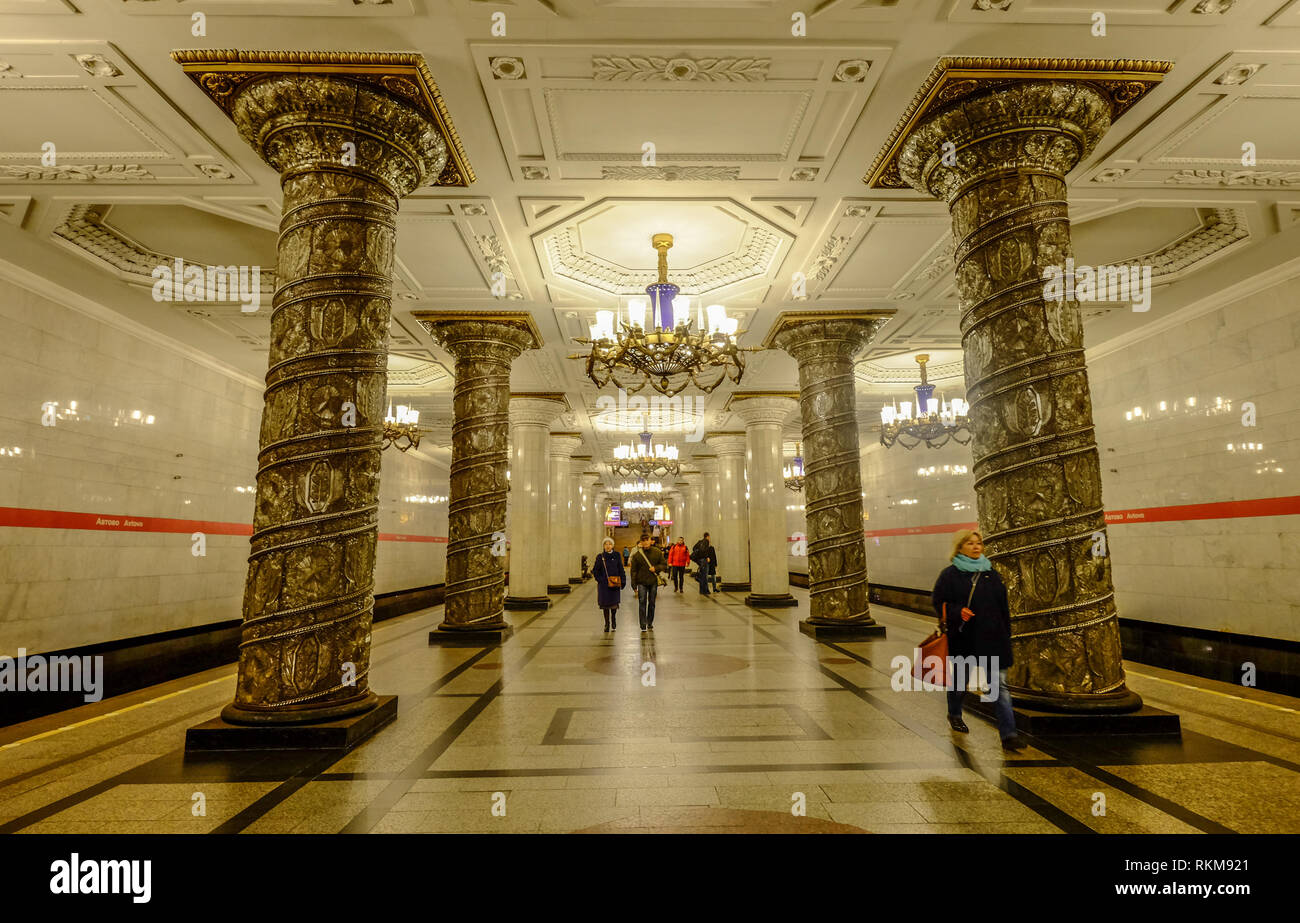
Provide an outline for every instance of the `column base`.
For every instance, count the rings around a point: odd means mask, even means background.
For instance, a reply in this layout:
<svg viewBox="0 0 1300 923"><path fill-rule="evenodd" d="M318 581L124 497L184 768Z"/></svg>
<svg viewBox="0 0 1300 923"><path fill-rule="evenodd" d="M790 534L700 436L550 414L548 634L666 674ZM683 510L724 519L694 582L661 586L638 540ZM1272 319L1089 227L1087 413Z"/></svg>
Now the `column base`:
<svg viewBox="0 0 1300 923"><path fill-rule="evenodd" d="M843 624L827 623L816 623L809 620L800 620L799 628L802 633L809 635L816 640L839 641L867 640L884 638L886 634L886 627L869 618L863 621L847 622Z"/></svg>
<svg viewBox="0 0 1300 923"><path fill-rule="evenodd" d="M1020 688L1009 684L1008 688L1015 703L1035 711L1074 714L1115 714L1135 712L1144 707L1140 695L1124 687L1105 694L1082 694L1050 693Z"/></svg>
<svg viewBox="0 0 1300 923"><path fill-rule="evenodd" d="M749 592L752 586L750 582L732 582L724 581L720 583L719 589L725 592Z"/></svg>
<svg viewBox="0 0 1300 923"><path fill-rule="evenodd" d="M563 584L548 584L547 589L547 594L565 594L571 592L571 586L567 583Z"/></svg>
<svg viewBox="0 0 1300 923"><path fill-rule="evenodd" d="M586 578L580 576L578 577L571 577L567 580L570 585L581 585Z"/></svg>
<svg viewBox="0 0 1300 923"><path fill-rule="evenodd" d="M549 608L550 602L546 596L534 597L529 597L507 596L504 601L504 608L507 610L530 610L545 609Z"/></svg>
<svg viewBox="0 0 1300 923"><path fill-rule="evenodd" d="M374 700L364 712L308 723L275 723L241 724L225 720L224 715L190 728L186 731L185 752L268 750L350 750L396 717L398 697L392 695L378 696L372 693L367 697Z"/></svg>
<svg viewBox="0 0 1300 923"><path fill-rule="evenodd" d="M756 594L752 593L745 598L745 604L755 608L779 608L798 607L798 601L788 593L780 594Z"/></svg>
<svg viewBox="0 0 1300 923"><path fill-rule="evenodd" d="M429 644L435 646L460 647L484 647L499 646L513 634L514 628L507 623L467 630L445 628L445 624L429 633Z"/></svg>
<svg viewBox="0 0 1300 923"><path fill-rule="evenodd" d="M1178 715L1147 705L1140 706L1138 710L1125 713L1106 712L1068 713L1042 711L1016 703L1013 698L1013 710L1018 730L1037 736L1096 736L1101 737L1118 735L1165 736L1181 737L1180 719ZM992 703L983 701L976 694L968 693L963 697L963 706L996 724Z"/></svg>

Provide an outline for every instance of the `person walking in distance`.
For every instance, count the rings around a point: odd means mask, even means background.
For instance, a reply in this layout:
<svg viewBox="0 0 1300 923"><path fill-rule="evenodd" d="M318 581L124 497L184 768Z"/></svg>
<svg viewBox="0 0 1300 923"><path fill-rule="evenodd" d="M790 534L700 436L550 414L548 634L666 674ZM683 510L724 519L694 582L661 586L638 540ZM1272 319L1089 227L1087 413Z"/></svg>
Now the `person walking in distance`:
<svg viewBox="0 0 1300 923"><path fill-rule="evenodd" d="M679 537L677 543L671 546L668 553L668 563L671 568L674 592L682 594L686 568L690 560L690 553L686 547L684 537Z"/></svg>
<svg viewBox="0 0 1300 923"><path fill-rule="evenodd" d="M982 535L977 531L965 530L956 534L949 566L940 573L932 592L932 603L947 632L949 655L948 720L952 730L962 733L970 731L962 717L962 698L971 674L970 663L983 667L991 684L996 674L999 684L994 708L1003 748L1009 751L1023 750L1025 745L1018 736L1007 680L1007 668L1013 664L1009 603L1006 586L983 552Z"/></svg>
<svg viewBox="0 0 1300 923"><path fill-rule="evenodd" d="M699 583L701 595L709 595L709 584L711 576L716 572L717 560L716 551L711 544L709 533L706 532L691 550L690 557L697 562L697 579Z"/></svg>
<svg viewBox="0 0 1300 923"><path fill-rule="evenodd" d="M626 582L626 573L621 556L613 550L615 544L612 538L606 537L603 543L603 550L597 557L592 569L592 573L596 581L598 606L602 609L604 617L604 631L616 630L616 614L620 604L621 588Z"/></svg>
<svg viewBox="0 0 1300 923"><path fill-rule="evenodd" d="M653 630L656 596L659 585L659 576L665 565L663 554L659 549L653 546L651 538L648 534L642 534L640 547L631 554L631 581L637 593L640 627L642 631Z"/></svg>

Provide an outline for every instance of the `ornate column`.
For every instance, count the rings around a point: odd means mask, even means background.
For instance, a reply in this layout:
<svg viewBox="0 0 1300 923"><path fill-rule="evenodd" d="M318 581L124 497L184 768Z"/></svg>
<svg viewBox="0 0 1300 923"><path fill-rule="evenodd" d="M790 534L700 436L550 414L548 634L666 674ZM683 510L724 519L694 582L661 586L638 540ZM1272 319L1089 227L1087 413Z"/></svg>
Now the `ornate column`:
<svg viewBox="0 0 1300 923"><path fill-rule="evenodd" d="M597 480L592 486L595 500L595 509L594 513L595 523L595 537L596 541L594 553L599 554L603 549L603 541L606 536L606 529L604 525L604 516L605 508L609 501L606 492L607 486L601 480ZM589 552L589 559L593 553ZM594 476L599 478L598 474Z"/></svg>
<svg viewBox="0 0 1300 923"><path fill-rule="evenodd" d="M745 434L738 432L719 432L705 434L705 441L715 452L718 460L719 510L717 548L720 589L727 591L749 591L751 587L749 565L749 537L745 474Z"/></svg>
<svg viewBox="0 0 1300 923"><path fill-rule="evenodd" d="M798 406L796 394L777 394L769 392L734 392L725 405L745 422L747 441L746 468L748 474L749 491L748 516L752 591L745 603L758 608L796 607L798 603L789 592L788 550L786 536L786 494L783 471L783 429L785 421Z"/></svg>
<svg viewBox="0 0 1300 923"><path fill-rule="evenodd" d="M809 618L800 622L800 630L817 638L845 639L882 637L886 630L870 616L869 608L861 490L861 476L853 360L894 312L888 311L782 312L764 341L765 346L778 346L798 362L805 476L804 493L808 531Z"/></svg>
<svg viewBox="0 0 1300 923"><path fill-rule="evenodd" d="M699 490L691 481L682 480L672 483L679 497L678 507L675 524L671 527L674 536L682 536L686 538L688 550L699 536L692 537L688 531L696 527L692 524L698 519L698 497L693 501L691 497L692 490Z"/></svg>
<svg viewBox="0 0 1300 923"><path fill-rule="evenodd" d="M226 723L276 726L281 746L298 746L286 726L358 716L381 704L368 685L381 458L396 212L401 198L426 183L466 184L457 167L469 170L432 80L419 55L209 51L173 53L196 84L223 109L258 155L281 174L283 199L276 267L278 286L270 315L270 347L256 481L257 492L234 701L221 712ZM386 696L381 717L365 719L373 730L396 713L396 698ZM359 732L335 727L350 747ZM354 159L344 160L345 142L353 142Z"/></svg>
<svg viewBox="0 0 1300 923"><path fill-rule="evenodd" d="M509 410L511 457L509 593L505 600L505 609L545 609L549 607L548 580L550 565L550 515L549 426L569 408L563 394L559 393L511 394Z"/></svg>
<svg viewBox="0 0 1300 923"><path fill-rule="evenodd" d="M1142 699L1126 688L1109 557L1092 553L1106 529L1078 303L1048 296L1044 280L1072 257L1065 175L1091 151L1116 118L1161 79L1170 66L1165 62L976 59L964 62L940 61L926 85L940 91L925 108L914 102L877 163L888 162L906 184L948 202L952 217L967 392L971 407L975 489L987 554L1007 583L1012 608L1015 663L1008 676L1013 695L1022 704L1056 711L1136 711Z"/></svg>
<svg viewBox="0 0 1300 923"><path fill-rule="evenodd" d="M529 312L415 312L416 320L455 358L446 577L443 623L429 635L429 643L456 646L500 643L513 632L503 613L504 579L504 538L507 525L507 451L511 363L525 350L543 345Z"/></svg>
<svg viewBox="0 0 1300 923"><path fill-rule="evenodd" d="M718 539L719 521L719 463L716 456L694 456L693 461L700 470L701 501L699 524L699 533L692 542L692 545L707 532L711 534L711 542L715 545Z"/></svg>
<svg viewBox="0 0 1300 923"><path fill-rule="evenodd" d="M569 568L568 584L579 585L583 582L581 560L585 554L591 564L593 553L588 546L593 502L590 484L598 477L592 472L589 476L584 470L592 463L592 456L574 456L570 460L569 490L573 498L568 532L570 539L567 563Z"/></svg>
<svg viewBox="0 0 1300 923"><path fill-rule="evenodd" d="M548 549L547 594L566 594L570 592L571 559L575 543L574 524L578 518L573 506L578 497L570 473L570 456L581 446L582 438L581 433L550 433L548 443L549 465L549 509L547 520L550 537L546 544Z"/></svg>

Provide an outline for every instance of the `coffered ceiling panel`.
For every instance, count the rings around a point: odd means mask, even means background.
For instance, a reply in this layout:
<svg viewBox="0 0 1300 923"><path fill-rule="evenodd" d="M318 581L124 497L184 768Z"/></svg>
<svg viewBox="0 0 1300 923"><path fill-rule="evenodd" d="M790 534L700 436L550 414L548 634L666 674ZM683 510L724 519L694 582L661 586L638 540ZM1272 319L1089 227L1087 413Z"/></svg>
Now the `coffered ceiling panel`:
<svg viewBox="0 0 1300 923"><path fill-rule="evenodd" d="M1240 9L1248 4L1240 0L953 0L948 17L953 22L979 21L997 24L1068 23L1090 28L1094 12L1104 13L1108 22L1118 25L1195 25L1212 26L1223 22L1229 14L1243 15Z"/></svg>
<svg viewBox="0 0 1300 923"><path fill-rule="evenodd" d="M106 42L40 41L0 41L0 123L7 127L0 137L0 183L178 184L247 182L249 178L140 73L117 47Z"/></svg>
<svg viewBox="0 0 1300 923"><path fill-rule="evenodd" d="M459 307L477 307L522 300L526 297L513 249L503 230L499 213L491 199L466 198L462 199L412 196L403 201L399 214L394 277L405 283L409 291L400 297L418 307L453 304Z"/></svg>
<svg viewBox="0 0 1300 923"><path fill-rule="evenodd" d="M505 154L520 181L570 179L677 181L785 180L814 181L832 165L877 81L889 50L876 46L661 45L537 43L533 44L471 43L471 48Z"/></svg>
<svg viewBox="0 0 1300 923"><path fill-rule="evenodd" d="M1228 189L1232 187L1266 189L1300 185L1300 134L1293 127L1300 122L1300 52L1240 52L1225 56L1207 70L1145 128L1128 139L1088 172L1091 183L1116 186L1151 185Z"/></svg>

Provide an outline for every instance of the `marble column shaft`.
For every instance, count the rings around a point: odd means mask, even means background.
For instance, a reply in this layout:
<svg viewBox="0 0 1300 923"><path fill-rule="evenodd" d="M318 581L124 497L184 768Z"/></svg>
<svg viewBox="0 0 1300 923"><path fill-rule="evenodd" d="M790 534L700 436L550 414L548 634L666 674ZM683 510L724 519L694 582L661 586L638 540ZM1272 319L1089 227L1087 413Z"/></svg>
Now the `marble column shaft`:
<svg viewBox="0 0 1300 923"><path fill-rule="evenodd" d="M1078 711L1135 709L1142 700L1126 688L1109 556L1092 554L1106 530L1080 313L1077 302L1045 299L1043 271L1072 257L1065 174L1090 152L1111 124L1111 102L1095 85L1078 80L1025 81L964 99L925 117L905 140L899 158L900 175L912 186L946 201L951 210L968 401L971 405L973 474L986 552L1007 584L1011 604L1014 661L1008 681L1018 701L1043 707ZM943 162L944 143L956 144L955 164Z"/></svg>
<svg viewBox="0 0 1300 923"><path fill-rule="evenodd" d="M437 632L508 631L510 627L504 616L504 540L507 523L507 459L511 364L524 350L538 345L526 323L460 315L441 321L436 313L419 314L420 323L455 358L453 399L452 450L449 485L448 532L444 618Z"/></svg>
<svg viewBox="0 0 1300 923"><path fill-rule="evenodd" d="M698 533L691 540L692 545L709 532L711 543L716 544L718 537L720 503L719 498L719 464L716 456L696 456L693 460L700 470L699 476L701 496L700 516L698 522Z"/></svg>
<svg viewBox="0 0 1300 923"><path fill-rule="evenodd" d="M551 433L549 437L549 500L548 527L549 531L547 593L570 593L570 577L576 568L571 562L575 551L575 527L579 517L574 505L578 500L576 481L570 469L570 457L581 446L582 438L580 433Z"/></svg>
<svg viewBox="0 0 1300 923"><path fill-rule="evenodd" d="M788 352L798 364L805 475L804 498L808 530L809 616L800 629L815 635L817 627L858 630L876 625L869 611L854 370L853 358L869 343L887 315L879 312L843 312L811 313L805 320L796 312L781 316L766 341Z"/></svg>
<svg viewBox="0 0 1300 923"><path fill-rule="evenodd" d="M747 447L746 462L750 495L748 506L749 519L750 565L752 592L745 602L757 606L794 606L796 602L789 592L788 553L786 537L786 490L784 484L783 426L786 420L799 406L795 399L777 396L744 397L742 391L732 395L729 407L745 422Z"/></svg>
<svg viewBox="0 0 1300 923"><path fill-rule="evenodd" d="M543 609L549 606L547 585L550 561L550 512L549 427L567 407L559 400L512 396L510 403L511 480L510 567L509 593L505 605L507 609Z"/></svg>
<svg viewBox="0 0 1300 923"><path fill-rule="evenodd" d="M745 466L746 434L739 432L705 434L705 441L716 454L718 461L719 509L718 534L714 543L717 547L720 589L732 591L749 591L751 587L749 563L749 521L746 497Z"/></svg>
<svg viewBox="0 0 1300 923"><path fill-rule="evenodd" d="M678 508L676 512L675 521L671 529L674 537L679 536L686 538L688 550L693 544L696 538L692 538L690 532L695 529L693 522L697 521L698 513L698 497L693 503L691 495L693 491L698 489L696 484L690 481L682 480L673 483L679 497Z"/></svg>
<svg viewBox="0 0 1300 923"><path fill-rule="evenodd" d="M439 175L449 154L444 140L427 116L385 91L340 77L285 73L241 85L230 112L241 135L281 176L283 199L277 254L278 287L271 313L269 366L261 424L255 509L235 698L221 715L235 723L292 723L353 714L374 707L378 699L368 688L383 419L386 405L387 352L397 208L400 198ZM355 167L339 164L343 141L358 141Z"/></svg>

